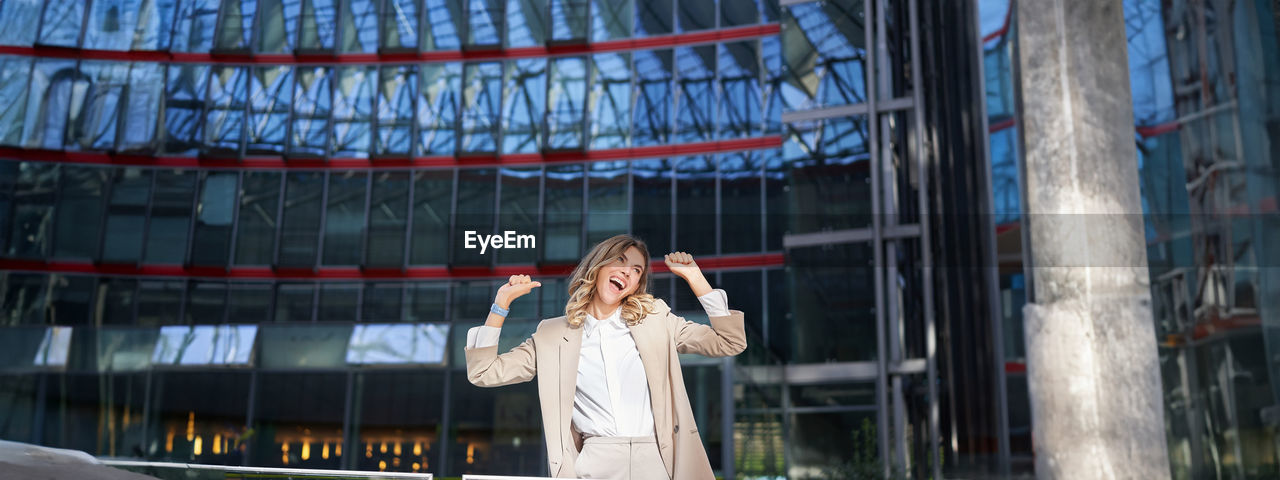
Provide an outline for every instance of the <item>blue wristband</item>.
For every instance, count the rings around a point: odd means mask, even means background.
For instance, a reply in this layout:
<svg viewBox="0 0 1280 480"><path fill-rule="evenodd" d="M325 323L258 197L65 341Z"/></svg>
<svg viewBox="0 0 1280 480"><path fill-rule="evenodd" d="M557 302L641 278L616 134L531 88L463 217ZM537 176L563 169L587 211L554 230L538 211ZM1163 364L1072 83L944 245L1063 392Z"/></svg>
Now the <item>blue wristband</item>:
<svg viewBox="0 0 1280 480"><path fill-rule="evenodd" d="M509 309L504 309L496 303L492 303L490 310L491 312L500 316L506 317L509 313Z"/></svg>

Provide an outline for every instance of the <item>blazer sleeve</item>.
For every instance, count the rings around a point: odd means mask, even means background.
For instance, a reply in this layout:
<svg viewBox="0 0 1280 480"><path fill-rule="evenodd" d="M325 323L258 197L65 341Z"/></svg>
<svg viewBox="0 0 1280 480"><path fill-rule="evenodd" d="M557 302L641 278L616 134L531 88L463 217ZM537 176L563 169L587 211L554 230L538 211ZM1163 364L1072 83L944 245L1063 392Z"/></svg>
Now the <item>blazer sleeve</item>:
<svg viewBox="0 0 1280 480"><path fill-rule="evenodd" d="M482 387L495 387L525 382L531 380L536 374L535 340L531 337L504 354L499 354L497 345L485 347L464 349L467 366L467 378L472 384Z"/></svg>
<svg viewBox="0 0 1280 480"><path fill-rule="evenodd" d="M728 316L717 316L709 317L711 326L689 321L673 313L667 312L667 319L673 329L677 352L698 354L710 357L720 357L736 355L744 351L747 346L744 325L744 313L738 310L730 310Z"/></svg>

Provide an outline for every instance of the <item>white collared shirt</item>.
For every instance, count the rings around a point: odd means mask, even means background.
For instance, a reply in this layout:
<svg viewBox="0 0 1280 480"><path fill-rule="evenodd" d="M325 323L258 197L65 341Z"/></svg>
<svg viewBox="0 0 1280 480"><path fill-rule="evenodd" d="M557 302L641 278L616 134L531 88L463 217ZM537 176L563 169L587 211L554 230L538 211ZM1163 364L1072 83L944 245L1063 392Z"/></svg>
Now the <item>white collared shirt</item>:
<svg viewBox="0 0 1280 480"><path fill-rule="evenodd" d="M583 327L583 338L580 355L572 421L577 430L588 436L650 436L655 433L649 390L644 368L630 330L621 319L619 307L602 321L588 314ZM729 316L727 294L722 289L717 289L698 298L708 316ZM479 326L468 330L467 348L479 348L497 345L500 328Z"/></svg>

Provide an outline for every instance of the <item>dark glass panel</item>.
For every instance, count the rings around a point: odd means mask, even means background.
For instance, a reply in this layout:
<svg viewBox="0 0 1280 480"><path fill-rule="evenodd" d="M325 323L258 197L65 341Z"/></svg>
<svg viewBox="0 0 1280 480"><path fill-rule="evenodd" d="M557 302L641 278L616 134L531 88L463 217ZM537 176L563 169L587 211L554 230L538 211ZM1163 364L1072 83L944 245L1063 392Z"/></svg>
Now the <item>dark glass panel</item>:
<svg viewBox="0 0 1280 480"><path fill-rule="evenodd" d="M584 123L587 94L587 61L582 57L565 57L551 60L549 90L547 94L547 148L552 149L580 149L584 147Z"/></svg>
<svg viewBox="0 0 1280 480"><path fill-rule="evenodd" d="M409 172L399 171L376 173L372 181L371 204L369 210L367 252L365 264L371 266L390 266L398 267L404 263L405 255L406 230L408 221L408 198L411 177Z"/></svg>
<svg viewBox="0 0 1280 480"><path fill-rule="evenodd" d="M196 213L190 260L193 265L227 265L230 253L231 230L238 189L238 174L234 172L208 172L202 178Z"/></svg>
<svg viewBox="0 0 1280 480"><path fill-rule="evenodd" d="M453 282L451 290L452 298L451 311L451 321L465 325L478 324L486 318L489 307L492 303L498 287L494 282L486 280L477 280L475 281L463 281Z"/></svg>
<svg viewBox="0 0 1280 480"><path fill-rule="evenodd" d="M788 184L787 167L781 158L779 149L762 151L764 167L765 223L765 251L777 251L782 249L783 238L790 228L790 194Z"/></svg>
<svg viewBox="0 0 1280 480"><path fill-rule="evenodd" d="M204 102L209 73L209 65L173 64L168 67L168 77L164 101L165 143L164 150L169 153L184 154L194 153L203 143L202 131L204 116Z"/></svg>
<svg viewBox="0 0 1280 480"><path fill-rule="evenodd" d="M253 28L254 18L258 0L223 0L220 11L221 17L216 35L214 49L220 51L244 51L249 49Z"/></svg>
<svg viewBox="0 0 1280 480"><path fill-rule="evenodd" d="M406 311L408 316L405 320L411 322L443 322L450 321L446 307L448 298L448 285L444 283L434 283L418 282L408 284L405 295Z"/></svg>
<svg viewBox="0 0 1280 480"><path fill-rule="evenodd" d="M717 229L720 218L717 211L716 186L717 178L715 156L696 156L676 160L677 178L677 200L676 209L677 219L676 244L673 249L690 253L694 255L712 255L717 253ZM658 257L665 252L653 254Z"/></svg>
<svg viewBox="0 0 1280 480"><path fill-rule="evenodd" d="M719 155L721 241L721 253L732 253L758 252L762 250L762 227L763 217L761 169L761 156L754 152L744 152Z"/></svg>
<svg viewBox="0 0 1280 480"><path fill-rule="evenodd" d="M505 13L504 0L465 0L468 10L469 25L466 45L471 46L497 46L501 44Z"/></svg>
<svg viewBox="0 0 1280 480"><path fill-rule="evenodd" d="M78 0L46 0L43 15L43 19L38 44L65 47L75 47L79 46L80 33L85 13L86 3Z"/></svg>
<svg viewBox="0 0 1280 480"><path fill-rule="evenodd" d="M274 250L280 203L282 174L277 172L247 170L243 172L242 184L239 197L240 201L237 230L235 264L242 265L269 265L273 263Z"/></svg>
<svg viewBox="0 0 1280 480"><path fill-rule="evenodd" d="M371 124L373 112L374 85L378 76L376 67L340 67L336 69L336 82L333 94L333 143L330 153L335 156L344 157L368 157L371 146Z"/></svg>
<svg viewBox="0 0 1280 480"><path fill-rule="evenodd" d="M138 317L135 325L142 326L175 325L179 324L179 317L182 306L184 291L186 287L186 281L155 281L145 280L138 283Z"/></svg>
<svg viewBox="0 0 1280 480"><path fill-rule="evenodd" d="M592 42L623 39L632 37L634 10L633 0L590 0Z"/></svg>
<svg viewBox="0 0 1280 480"><path fill-rule="evenodd" d="M353 395L355 400L353 427L358 433L356 469L369 471L438 472L442 419L444 371L428 371L424 372L369 372L356 375Z"/></svg>
<svg viewBox="0 0 1280 480"><path fill-rule="evenodd" d="M249 79L249 105L250 109L246 150L247 154L279 154L285 152L286 131L288 127L293 87L292 68L287 66L255 67Z"/></svg>
<svg viewBox="0 0 1280 480"><path fill-rule="evenodd" d="M762 116L760 85L761 80L760 71L759 42L751 41L721 44L719 54L719 77L721 94L720 123L723 128L721 138L739 138L757 135L761 128Z"/></svg>
<svg viewBox="0 0 1280 480"><path fill-rule="evenodd" d="M788 258L790 263L788 270L791 304L793 308L790 324L794 337L794 361L798 363L818 363L838 361L872 361L876 359L877 344L874 336L866 333L876 331L875 297L866 293L874 291L874 278L873 253L870 244L844 244L831 246L790 249Z"/></svg>
<svg viewBox="0 0 1280 480"><path fill-rule="evenodd" d="M414 120L415 102L417 98L415 90L417 86L416 69L411 66L385 66L381 68L377 91L377 154L408 155L413 142L411 137Z"/></svg>
<svg viewBox="0 0 1280 480"><path fill-rule="evenodd" d="M678 29L679 32L686 32L714 28L716 25L716 1L712 1L680 2L676 2L677 7Z"/></svg>
<svg viewBox="0 0 1280 480"><path fill-rule="evenodd" d="M506 47L528 47L543 46L547 38L547 21L548 9L547 0L507 0L507 9L506 13L507 25L507 34Z"/></svg>
<svg viewBox="0 0 1280 480"><path fill-rule="evenodd" d="M367 197L369 177L367 173L352 171L331 172L329 177L324 224L323 253L323 265L357 265L362 263L362 238L364 234Z"/></svg>
<svg viewBox="0 0 1280 480"><path fill-rule="evenodd" d="M676 139L682 142L693 142L710 140L716 136L716 122L715 116L717 99L715 88L716 60L716 45L705 45L693 47L683 47L675 49L678 74L677 88Z"/></svg>
<svg viewBox="0 0 1280 480"><path fill-rule="evenodd" d="M783 53L782 65L786 80L780 84L783 102L789 110L802 110L831 106L862 103L866 98L866 39L863 0L834 0L790 5L783 19L783 44L807 45L812 48L788 48Z"/></svg>
<svg viewBox="0 0 1280 480"><path fill-rule="evenodd" d="M184 323L191 324L223 324L227 303L227 283L219 282L193 281L189 285L187 301L185 308L185 318Z"/></svg>
<svg viewBox="0 0 1280 480"><path fill-rule="evenodd" d="M670 162L664 159L636 161L632 163L633 192L632 219L631 232L645 241L652 255L661 255L671 251L673 228L672 216L673 210L673 183L674 171Z"/></svg>
<svg viewBox="0 0 1280 480"><path fill-rule="evenodd" d="M155 170L155 188L152 194L145 255L145 262L153 263L182 264L186 258L193 205L193 195L196 191L197 172L178 170Z"/></svg>
<svg viewBox="0 0 1280 480"><path fill-rule="evenodd" d="M841 471L849 465L873 465L880 461L876 428L876 412L846 411L842 412L791 414L788 442L792 453L788 463L790 477L797 477L808 471Z"/></svg>
<svg viewBox="0 0 1280 480"><path fill-rule="evenodd" d="M722 470L723 455L716 454L722 451L722 444L725 440L722 417L725 406L721 399L721 368L717 366L681 366L682 374L701 442L709 453L708 458L712 468L716 471Z"/></svg>
<svg viewBox="0 0 1280 480"><path fill-rule="evenodd" d="M105 187L110 177L111 169L71 165L63 165L61 173L61 188L56 209L57 214L54 255L58 257L90 260L96 259L100 238L101 223L105 208Z"/></svg>
<svg viewBox="0 0 1280 480"><path fill-rule="evenodd" d="M720 28L733 27L754 24L759 22L759 12L756 4L757 0L719 0L720 6Z"/></svg>
<svg viewBox="0 0 1280 480"><path fill-rule="evenodd" d="M324 283L319 285L319 303L317 311L317 321L346 322L355 322L358 318L358 312L360 289L360 284L340 283Z"/></svg>
<svg viewBox="0 0 1280 480"><path fill-rule="evenodd" d="M341 3L344 7L341 20L341 52L346 53L360 52L369 53L377 51L378 43L378 20L377 9L379 0L347 0Z"/></svg>
<svg viewBox="0 0 1280 480"><path fill-rule="evenodd" d="M291 154L296 155L313 156L324 155L328 150L329 118L333 103L330 88L330 69L326 67L300 67L295 70L296 79L294 89L293 117L289 145Z"/></svg>
<svg viewBox="0 0 1280 480"><path fill-rule="evenodd" d="M411 49L417 47L418 41L418 29L421 0L386 0L380 13L381 25L380 48L385 49Z"/></svg>
<svg viewBox="0 0 1280 480"><path fill-rule="evenodd" d="M590 149L601 149L620 148L628 146L631 129L632 94L633 90L631 84L632 74L630 53L596 55L592 57L593 73L588 111L590 115L591 127L589 133Z"/></svg>
<svg viewBox="0 0 1280 480"><path fill-rule="evenodd" d="M630 217L629 207L630 193L628 173L628 163L624 161L616 162L598 162L590 164L588 175L588 193L587 244L592 246L605 239L617 234L628 233Z"/></svg>
<svg viewBox="0 0 1280 480"><path fill-rule="evenodd" d="M93 300L96 279L88 276L73 276L54 274L50 276L51 297L49 317L55 325L71 325L75 326L88 324L91 320L92 309L94 305Z"/></svg>
<svg viewBox="0 0 1280 480"><path fill-rule="evenodd" d="M871 223L870 161L866 140L867 128L865 117L847 119L826 120L819 131L813 123L791 124L789 140L784 143L783 154L787 165L790 231L796 233L868 227Z"/></svg>
<svg viewBox="0 0 1280 480"><path fill-rule="evenodd" d="M454 170L426 170L413 172L413 191L411 249L410 264L417 265L429 264L442 265L448 263L450 239L450 221L453 198Z"/></svg>
<svg viewBox="0 0 1280 480"><path fill-rule="evenodd" d="M304 51L331 51L335 48L337 29L336 17L338 0L303 0L300 19L298 49Z"/></svg>
<svg viewBox="0 0 1280 480"><path fill-rule="evenodd" d="M0 325L9 326L26 324L41 325L46 324L45 314L48 301L47 294L48 277L43 274L9 272L0 284L4 286L0 293L2 299L3 311L0 317Z"/></svg>
<svg viewBox="0 0 1280 480"><path fill-rule="evenodd" d="M0 110L0 144L20 147L23 143L25 108L28 102L27 96L29 85L29 81L33 59L18 57L0 57L0 103L9 107ZM4 14L8 3L0 4L0 19ZM0 28L0 38L4 37L4 32L9 29Z"/></svg>
<svg viewBox="0 0 1280 480"><path fill-rule="evenodd" d="M455 63L446 64L424 64L420 66L421 86L417 103L417 119L419 127L418 155L454 155L456 148L458 111L461 92L462 65Z"/></svg>
<svg viewBox="0 0 1280 480"><path fill-rule="evenodd" d="M202 147L213 152L226 155L238 155L240 151L241 141L244 136L245 116L248 89L246 83L249 77L249 69L241 67L214 67L209 81L208 100L205 128L207 143Z"/></svg>
<svg viewBox="0 0 1280 480"><path fill-rule="evenodd" d="M444 471L443 475L484 474L526 474L533 469L541 468L543 451L541 418L539 414L536 385L530 382L494 389L476 388L468 382L464 375L452 375L451 421L454 428L447 465L453 471Z"/></svg>
<svg viewBox="0 0 1280 480"><path fill-rule="evenodd" d="M648 51L642 50L634 52L635 64L635 99L633 127L633 143L638 146L667 144L671 139L674 98L672 82L672 50Z"/></svg>
<svg viewBox="0 0 1280 480"><path fill-rule="evenodd" d="M557 263L576 263L584 251L582 240L584 197L584 169L582 164L575 165L560 165L548 167L546 171L544 202L543 251L545 261Z"/></svg>
<svg viewBox="0 0 1280 480"><path fill-rule="evenodd" d="M453 255L450 263L456 265L491 265L494 252L487 249L483 255L480 250L477 243L472 250L467 248L463 238L469 232L476 236L493 234L495 217L496 169L461 169L458 173L458 179L456 213L454 222Z"/></svg>
<svg viewBox="0 0 1280 480"><path fill-rule="evenodd" d="M341 467L342 455L337 452L340 448L344 454L355 454L343 444L343 419L349 375L340 373L274 373L258 375L257 396L254 423L255 435L252 444L253 464L262 466L325 469L337 469ZM334 446L327 456L324 449L325 444Z"/></svg>
<svg viewBox="0 0 1280 480"><path fill-rule="evenodd" d="M735 358L739 364L774 364L779 362L769 349L765 340L767 336L764 320L764 287L761 270L749 271L725 272L720 274L720 282L715 287L724 289L729 299L729 308L743 311L748 348Z"/></svg>
<svg viewBox="0 0 1280 480"><path fill-rule="evenodd" d="M464 10L465 2L453 0L425 0L426 6L426 22L422 39L422 50L458 50L461 45L461 35L467 21Z"/></svg>
<svg viewBox="0 0 1280 480"><path fill-rule="evenodd" d="M153 374L151 393L152 397L151 409L148 413L149 436L158 446L148 458L181 462L198 461L203 464L226 465L245 465L245 442L256 436L246 426L249 407L251 374L247 372L219 372L193 374L188 372L160 372ZM195 454L196 438L200 439L200 455Z"/></svg>
<svg viewBox="0 0 1280 480"><path fill-rule="evenodd" d="M650 1L638 1L636 7L637 12L634 33L635 37L662 35L672 33L674 23L673 0L654 0Z"/></svg>
<svg viewBox="0 0 1280 480"><path fill-rule="evenodd" d="M135 279L112 277L102 277L97 284L97 297L103 308L94 310L94 325L135 325L134 313L138 283Z"/></svg>
<svg viewBox="0 0 1280 480"><path fill-rule="evenodd" d="M500 169L500 182L501 202L499 208L498 229L492 233L505 236L508 231L513 232L513 241L518 247L513 249L504 248L490 251L497 257L498 263L513 264L534 264L537 260L541 246L537 245L537 235L539 224L539 212L537 208L541 188L542 172L541 167L521 167ZM519 240L522 235L534 235L533 246Z"/></svg>
<svg viewBox="0 0 1280 480"><path fill-rule="evenodd" d="M99 431L99 405L104 403L101 398L102 386L99 382L107 379L96 374L49 374L46 378L43 391L45 416L42 420L42 444L49 447L65 448L97 453Z"/></svg>
<svg viewBox="0 0 1280 480"><path fill-rule="evenodd" d="M115 176L111 189L103 243L102 260L108 262L137 263L141 258L148 200L151 192L153 170L133 167L114 169Z"/></svg>
<svg viewBox="0 0 1280 480"><path fill-rule="evenodd" d="M23 374L0 376L0 437L15 442L34 442L34 433L37 425L40 420L36 418L37 389L39 384L37 375Z"/></svg>
<svg viewBox="0 0 1280 480"><path fill-rule="evenodd" d="M265 323L271 321L272 315L271 309L273 285L268 283L233 283L229 285L227 323Z"/></svg>
<svg viewBox="0 0 1280 480"><path fill-rule="evenodd" d="M539 151L543 140L543 119L545 112L547 65L547 59L531 59L508 62L505 74L504 89L504 100L502 121L503 153L533 153Z"/></svg>
<svg viewBox="0 0 1280 480"><path fill-rule="evenodd" d="M23 136L25 146L30 148L61 149L69 141L64 141L69 131L68 117L74 91L88 88L90 79L81 74L73 60L41 58L36 60L29 81L30 93L27 97Z"/></svg>
<svg viewBox="0 0 1280 480"><path fill-rule="evenodd" d="M463 152L495 152L497 147L498 130L501 123L502 63L465 64L463 83L464 87L461 114L462 137L460 146Z"/></svg>
<svg viewBox="0 0 1280 480"><path fill-rule="evenodd" d="M401 320L403 289L404 283L367 283L363 289L361 322L397 322Z"/></svg>
<svg viewBox="0 0 1280 480"><path fill-rule="evenodd" d="M315 301L315 284L280 284L277 288L277 295L275 301L275 312L274 317L276 322L311 322L313 317L313 308Z"/></svg>
<svg viewBox="0 0 1280 480"><path fill-rule="evenodd" d="M284 215L280 240L278 264L282 265L310 267L315 265L317 261L321 208L325 176L323 172L288 172L286 180Z"/></svg>

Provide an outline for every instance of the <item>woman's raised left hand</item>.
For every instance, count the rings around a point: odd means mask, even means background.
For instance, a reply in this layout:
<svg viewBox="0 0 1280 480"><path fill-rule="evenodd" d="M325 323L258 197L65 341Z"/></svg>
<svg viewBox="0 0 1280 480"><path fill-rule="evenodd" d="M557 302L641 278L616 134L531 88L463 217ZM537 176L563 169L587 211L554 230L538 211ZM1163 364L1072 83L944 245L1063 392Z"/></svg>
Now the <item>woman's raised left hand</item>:
<svg viewBox="0 0 1280 480"><path fill-rule="evenodd" d="M683 252L673 252L665 255L664 259L665 263L672 273L688 281L693 276L697 276L701 275L700 269L690 254Z"/></svg>

